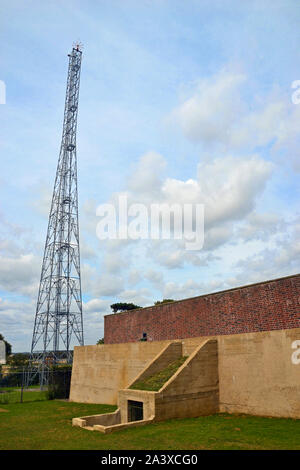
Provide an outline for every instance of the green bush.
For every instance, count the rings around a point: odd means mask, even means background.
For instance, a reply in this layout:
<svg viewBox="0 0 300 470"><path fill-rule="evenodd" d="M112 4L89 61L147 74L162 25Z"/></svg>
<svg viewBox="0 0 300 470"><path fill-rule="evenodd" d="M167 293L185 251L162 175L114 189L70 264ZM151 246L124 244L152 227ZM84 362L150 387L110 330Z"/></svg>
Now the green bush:
<svg viewBox="0 0 300 470"><path fill-rule="evenodd" d="M23 376L22 372L10 372L10 373L3 377L0 377L0 387L21 387L22 385L23 380Z"/></svg>
<svg viewBox="0 0 300 470"><path fill-rule="evenodd" d="M55 366L50 369L48 378L48 382L47 399L51 400L59 398L61 399L65 399L69 398L70 387L72 368L72 366L64 365L66 366Z"/></svg>

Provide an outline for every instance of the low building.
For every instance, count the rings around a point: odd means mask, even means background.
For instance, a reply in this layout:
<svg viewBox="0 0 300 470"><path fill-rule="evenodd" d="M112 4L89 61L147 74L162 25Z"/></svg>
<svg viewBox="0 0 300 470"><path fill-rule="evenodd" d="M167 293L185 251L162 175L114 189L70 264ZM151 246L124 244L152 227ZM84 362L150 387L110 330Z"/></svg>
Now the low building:
<svg viewBox="0 0 300 470"><path fill-rule="evenodd" d="M97 417L86 417L75 420L74 424L104 432L120 429L131 422L135 425L168 418L198 416L215 412L244 413L255 415L300 418L300 274L179 301L107 316L105 318L105 345L75 347L70 396L70 400L80 402L118 404L119 408L116 413ZM169 351L175 351L175 355L188 358L161 389L147 392L130 388L133 384L165 367L167 358L169 362L175 358ZM145 332L153 341L139 341ZM131 411L133 401L138 412ZM131 416L139 416L138 420L132 421Z"/></svg>

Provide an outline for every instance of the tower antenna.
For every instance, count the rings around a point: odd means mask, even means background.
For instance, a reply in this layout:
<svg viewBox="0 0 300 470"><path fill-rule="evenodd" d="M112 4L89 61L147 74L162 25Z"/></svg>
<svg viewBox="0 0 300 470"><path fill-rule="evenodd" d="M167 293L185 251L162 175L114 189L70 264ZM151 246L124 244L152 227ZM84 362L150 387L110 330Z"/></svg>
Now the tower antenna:
<svg viewBox="0 0 300 470"><path fill-rule="evenodd" d="M49 367L60 362L72 363L72 347L74 341L80 345L84 344L83 330L82 301L80 267L77 176L76 136L80 78L82 55L82 46L79 42L73 45L69 58L62 138L53 193L44 252L36 310L27 380L27 385L32 382L35 376L39 374L41 387L47 383Z"/></svg>

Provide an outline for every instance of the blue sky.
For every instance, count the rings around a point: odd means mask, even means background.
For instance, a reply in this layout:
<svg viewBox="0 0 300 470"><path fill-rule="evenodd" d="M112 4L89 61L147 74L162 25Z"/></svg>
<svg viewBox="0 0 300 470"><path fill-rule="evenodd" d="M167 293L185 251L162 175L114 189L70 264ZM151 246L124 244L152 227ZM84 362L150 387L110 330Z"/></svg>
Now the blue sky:
<svg viewBox="0 0 300 470"><path fill-rule="evenodd" d="M78 164L82 271L85 335L85 344L94 344L103 334L103 315L110 312L109 304L116 301L131 301L145 306L165 297L179 299L299 272L300 235L299 194L300 106L292 104L292 81L300 79L299 23L300 6L298 1L169 1L165 0L115 1L13 1L0 3L0 79L6 83L6 105L0 105L0 153L1 157L0 196L0 331L13 346L14 351L26 351L30 348L39 278L48 217L61 137L68 54L73 42L79 39L84 44L78 122ZM127 194L132 202L204 203L205 207L205 244L200 252L188 252L177 241L100 242L96 236L96 206L114 200L121 192Z"/></svg>

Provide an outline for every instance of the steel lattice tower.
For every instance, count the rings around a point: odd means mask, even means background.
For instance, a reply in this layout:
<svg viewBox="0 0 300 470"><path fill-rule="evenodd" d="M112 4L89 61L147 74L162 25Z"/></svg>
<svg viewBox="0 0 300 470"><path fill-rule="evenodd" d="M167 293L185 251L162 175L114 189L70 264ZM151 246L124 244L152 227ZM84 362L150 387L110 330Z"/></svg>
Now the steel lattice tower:
<svg viewBox="0 0 300 470"><path fill-rule="evenodd" d="M56 364L63 359L69 363L72 362L71 340L72 336L80 345L84 345L83 332L82 303L80 268L77 174L76 137L80 77L82 54L80 46L76 45L68 56L69 60L62 138L47 231L34 326L27 383L30 383L34 376L39 372L41 386L47 382L47 373L49 366Z"/></svg>

